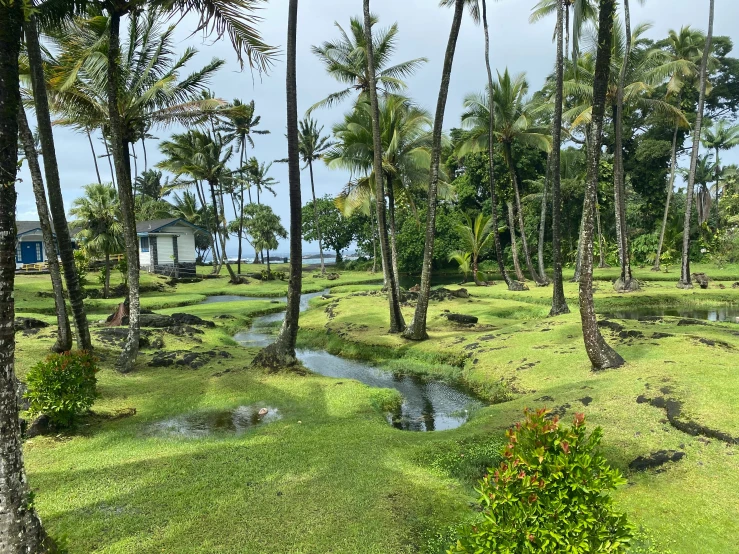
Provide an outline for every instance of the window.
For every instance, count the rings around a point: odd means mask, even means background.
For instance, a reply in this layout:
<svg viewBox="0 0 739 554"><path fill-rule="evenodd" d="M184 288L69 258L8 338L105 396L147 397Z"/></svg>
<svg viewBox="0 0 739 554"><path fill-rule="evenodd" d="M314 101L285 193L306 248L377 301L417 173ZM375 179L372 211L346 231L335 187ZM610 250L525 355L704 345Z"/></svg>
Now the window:
<svg viewBox="0 0 739 554"><path fill-rule="evenodd" d="M16 262L21 263L22 263L21 243L18 243L16 251Z"/></svg>
<svg viewBox="0 0 739 554"><path fill-rule="evenodd" d="M41 243L36 242L36 260L40 262L43 261L42 254Z"/></svg>
<svg viewBox="0 0 739 554"><path fill-rule="evenodd" d="M145 252L143 253L149 252L150 246L149 241L149 237L141 237L140 241L141 247L141 252Z"/></svg>

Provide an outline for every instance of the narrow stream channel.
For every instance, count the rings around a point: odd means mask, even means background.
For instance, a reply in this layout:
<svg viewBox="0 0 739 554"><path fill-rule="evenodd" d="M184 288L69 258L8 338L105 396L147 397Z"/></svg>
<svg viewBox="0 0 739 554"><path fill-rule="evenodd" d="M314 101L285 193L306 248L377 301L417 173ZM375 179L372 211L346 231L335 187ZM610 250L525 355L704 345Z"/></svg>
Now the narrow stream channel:
<svg viewBox="0 0 739 554"><path fill-rule="evenodd" d="M311 371L328 377L353 379L373 387L392 388L398 390L403 398L403 403L398 413L388 415L388 422L399 429L414 431L431 431L452 429L458 427L467 421L473 408L480 405L479 401L459 390L443 382L423 379L415 376L393 373L360 361L347 360L331 354L323 350L301 349L297 351L298 359ZM233 338L245 347L265 346L274 341L274 325L284 319L284 311L256 318L250 330L237 333ZM328 290L322 292L301 295L301 312L308 308L311 299L328 293ZM218 300L211 299L210 303Z"/></svg>

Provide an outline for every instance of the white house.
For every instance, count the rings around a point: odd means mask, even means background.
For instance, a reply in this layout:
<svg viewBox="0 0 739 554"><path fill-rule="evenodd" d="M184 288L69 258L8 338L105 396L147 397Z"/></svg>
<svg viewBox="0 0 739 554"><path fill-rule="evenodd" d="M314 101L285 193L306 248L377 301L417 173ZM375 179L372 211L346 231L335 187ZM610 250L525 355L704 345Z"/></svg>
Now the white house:
<svg viewBox="0 0 739 554"><path fill-rule="evenodd" d="M141 269L153 273L182 277L196 276L196 260L195 237L197 233L207 233L207 231L180 218L165 219L139 222L136 229L139 241L139 256Z"/></svg>

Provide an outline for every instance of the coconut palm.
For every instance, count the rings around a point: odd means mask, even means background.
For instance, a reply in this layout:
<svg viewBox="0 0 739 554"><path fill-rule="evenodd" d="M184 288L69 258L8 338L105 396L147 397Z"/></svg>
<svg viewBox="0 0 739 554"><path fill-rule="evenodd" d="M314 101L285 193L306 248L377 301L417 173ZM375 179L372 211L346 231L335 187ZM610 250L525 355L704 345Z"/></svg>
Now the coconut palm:
<svg viewBox="0 0 739 554"><path fill-rule="evenodd" d="M112 185L95 183L84 187L84 195L74 200L70 213L75 219L72 223L73 226L80 229L77 236L87 252L93 256L104 256L105 272L103 294L104 299L109 297L110 283L110 255L121 253L124 248L123 233L123 227L121 222L120 207L116 190Z"/></svg>
<svg viewBox="0 0 739 554"><path fill-rule="evenodd" d="M591 121L588 145L588 169L585 196L583 225L581 235L582 246L581 277L579 289L580 311L584 342L587 354L595 370L620 367L624 362L623 358L605 342L598 328L593 299L593 253L594 219L598 181L603 127L611 63L615 0L600 0L600 4L596 59L593 82Z"/></svg>
<svg viewBox="0 0 739 554"><path fill-rule="evenodd" d="M368 72L365 23L360 17L351 18L348 32L336 21L335 25L341 34L339 40L325 42L319 46L313 46L312 50L324 66L328 74L340 83L345 84L346 88L333 93L310 108L306 115L319 108L332 107L355 95L360 99L363 95L368 102L370 82ZM396 22L390 28L378 31L373 40L374 64L378 90L385 93L400 93L407 87L403 80L413 74L422 64L427 62L427 58L419 58L389 66L390 59L397 47L398 26ZM371 16L369 27L374 28L378 22L377 16Z"/></svg>
<svg viewBox="0 0 739 554"><path fill-rule="evenodd" d="M705 38L701 31L691 29L689 26L683 26L679 33L673 30L669 30L668 37L661 49L666 55L672 67L667 85L667 99L674 98L677 106L681 108L683 87L688 83L693 82L699 73L698 61L701 56L701 46ZM661 262L665 231L668 223L671 201L674 190L674 183L677 167L677 158L678 136L680 129L684 124L677 118L673 135L671 154L670 171L663 221L652 271L659 271Z"/></svg>
<svg viewBox="0 0 739 554"><path fill-rule="evenodd" d="M727 121L722 119L715 122L711 126L707 127L703 130L703 138L702 140L704 148L713 149L715 153L715 182L714 186L716 211L717 217L716 222L718 227L720 226L719 207L719 183L721 174L720 155L720 150L728 150L739 145L739 125L732 125Z"/></svg>
<svg viewBox="0 0 739 554"><path fill-rule="evenodd" d="M184 177L186 185L196 182L208 183L214 217L215 233L220 240L222 260L228 271L232 284L241 282L229 263L226 253L227 226L224 212L219 207L218 195L222 184L232 179L232 172L227 166L233 155L233 149L225 145L221 134L201 131L190 131L182 134L175 134L168 140L160 143L160 151L167 157L156 166L169 171L179 178Z"/></svg>
<svg viewBox="0 0 739 554"><path fill-rule="evenodd" d="M308 168L310 176L312 197L314 205L316 205L316 199L313 166L313 163L323 158L326 153L333 145L328 136L322 136L323 127L318 128L316 121L311 118L305 118L300 122L299 139L299 148L301 158L305 165L302 169ZM325 267L321 232L319 224L318 210L314 210L315 218L315 225L318 237L318 241L321 263L321 273L325 275Z"/></svg>
<svg viewBox="0 0 739 554"><path fill-rule="evenodd" d="M695 168L694 177L694 195L696 200L696 204L698 219L698 225L702 227L708 221L713 203L708 184L713 178L715 174L715 164L711 153L699 154ZM685 169L678 170L684 177L688 178L690 171Z"/></svg>
<svg viewBox="0 0 739 554"><path fill-rule="evenodd" d="M473 221L469 216L465 215L466 222L456 226L462 241L466 249L471 255L471 266L473 278L476 285L481 286L487 286L479 278L478 264L480 255L484 253L489 247L492 241L491 224L491 217L479 213Z"/></svg>
<svg viewBox="0 0 739 554"><path fill-rule="evenodd" d="M512 147L513 142L541 149L544 153L551 151L551 138L546 129L535 124L532 112L534 106L526 96L528 92L528 85L524 73L512 77L507 68L502 75L498 72L498 80L493 83L492 94L470 94L464 100L465 111L462 116L462 126L472 131L470 138L463 143L458 153L462 155L471 152L488 151L490 119L490 97L493 97L495 138L501 145L513 188L515 204L524 255L528 271L532 279L538 284L545 284L542 278L538 275L533 266L526 238L521 201L520 189Z"/></svg>
<svg viewBox="0 0 739 554"><path fill-rule="evenodd" d="M427 197L428 205L421 279L419 296L413 320L404 333L404 337L415 340L424 340L428 338L426 330L426 322L431 283L431 276L435 235L437 199L440 177L440 166L443 132L443 124L457 42L461 26L464 9L468 7L474 21L479 21L479 5L478 0L441 0L441 6L455 6L454 15L445 55L432 135L430 176Z"/></svg>
<svg viewBox="0 0 739 554"><path fill-rule="evenodd" d="M290 0L288 11L286 100L290 213L290 270L285 318L276 342L262 350L255 358L254 364L276 368L288 366L297 363L295 350L299 323L301 290L302 284L302 206L300 180L300 162L296 65L297 50L296 41L298 21L298 0Z"/></svg>
<svg viewBox="0 0 739 554"><path fill-rule="evenodd" d="M259 162L256 157L251 157L239 171L239 178L245 181L248 190L255 187L257 204L261 204L261 196L265 191L269 192L276 197L274 187L280 183L272 177L268 175L273 163ZM260 255L259 257L260 250L256 249L254 263L259 263Z"/></svg>
<svg viewBox="0 0 739 554"><path fill-rule="evenodd" d="M226 116L226 121L221 124L220 131L225 134L224 139L227 143L236 142L239 155L239 167L244 168L247 145L254 149L253 134L269 134L270 130L257 129L261 121L261 116L255 115L255 104L254 100L246 104L236 98L230 105L223 110ZM239 196L240 206L240 214L244 212L244 196L245 188L249 195L249 202L251 202L251 193L243 174L240 174L240 192ZM238 254L238 267L237 272L241 275L241 260L243 251L242 242L243 228L239 227L238 236L239 241ZM243 214L237 219L243 223Z"/></svg>
<svg viewBox="0 0 739 554"><path fill-rule="evenodd" d="M684 221L683 246L681 269L681 278L677 284L678 288L691 289L692 285L690 271L689 251L690 247L690 221L692 213L693 190L695 183L696 170L698 162L704 107L708 81L707 76L708 65L713 35L713 29L715 2L710 0L709 7L709 20L702 59L700 68L699 95L695 124L693 130L693 138L690 168L688 179L686 195L686 208Z"/></svg>
<svg viewBox="0 0 739 554"><path fill-rule="evenodd" d="M72 335L68 316L56 246L44 185L43 177L38 155L36 140L30 128L25 111L21 105L18 116L19 136L31 176L33 190L35 198L48 266L54 294L55 310L57 317L57 339L51 350L55 352L65 352L71 350L72 344Z"/></svg>
<svg viewBox="0 0 739 554"><path fill-rule="evenodd" d="M576 63L580 52L579 44L583 29L590 22L596 22L598 14L597 0L540 0L538 4L532 9L532 13L530 17L530 22L534 23L543 18L556 13L558 9L558 5L562 4L564 11L564 16L565 20L563 26L566 39L564 50L564 57L568 55L570 36L572 36L572 61ZM572 31L570 34L570 8L574 12L572 18ZM555 41L557 32L555 28Z"/></svg>
<svg viewBox="0 0 739 554"><path fill-rule="evenodd" d="M397 260L395 215L396 197L401 197L414 208L411 190L419 188L428 182L431 159L431 119L429 113L402 96L386 95L378 100L383 182L388 184L383 187L388 197L388 225L391 263L385 269L392 272L397 285L399 277ZM373 124L372 107L368 101L359 101L353 111L345 115L344 121L334 126L333 132L337 142L323 157L330 168L347 170L357 177L350 182L341 194L349 207L359 205L364 197L369 194L375 183L375 172L373 168L374 149L372 128ZM442 195L448 195L448 187L443 187ZM386 232L380 224L381 233Z"/></svg>
<svg viewBox="0 0 739 554"><path fill-rule="evenodd" d="M450 262L454 261L458 264L460 273L463 273L463 278L462 285L466 283L469 275L472 270L471 253L469 252L465 252L458 250L451 253L448 258Z"/></svg>

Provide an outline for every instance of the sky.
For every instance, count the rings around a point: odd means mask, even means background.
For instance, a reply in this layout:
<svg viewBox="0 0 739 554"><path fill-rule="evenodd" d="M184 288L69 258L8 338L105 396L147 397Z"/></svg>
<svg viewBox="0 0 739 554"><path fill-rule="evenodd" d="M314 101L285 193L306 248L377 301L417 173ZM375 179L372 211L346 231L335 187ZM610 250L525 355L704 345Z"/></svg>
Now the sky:
<svg viewBox="0 0 739 554"><path fill-rule="evenodd" d="M262 118L261 128L271 130L271 135L255 135L255 148L247 153L267 162L287 157L284 53L279 57L269 74L261 76L241 69L229 43L190 35L198 22L190 16L181 22L176 33L178 50L191 45L200 51L182 74L197 70L214 57L225 59L227 64L211 81L210 87L218 97L228 101L238 98L246 102L253 99ZM422 56L430 60L409 79L406 94L431 113L435 112L442 65L452 17L452 9L438 7L438 0L372 0L372 11L379 16L381 28L398 22L399 32L395 63ZM532 24L527 21L536 0L500 0L489 4L492 66L502 72L507 66L512 73L526 72L531 93L541 87L553 67L555 54L552 39L554 17ZM350 17L362 14L362 0L302 0L299 7L297 59L299 116L309 107L342 87L328 76L310 47L338 37L335 21L348 29ZM459 126L463 99L467 93L483 91L486 81L483 32L466 14L458 42L445 117L445 130ZM647 0L643 6L638 2L631 2L632 27L645 21L653 25L647 36L656 40L665 37L668 31L687 24L705 30L708 22L708 0ZM55 141L60 168L65 207L68 211L74 199L82 195L83 186L97 181L87 138L68 129L55 128ZM286 44L288 0L272 0L261 11L263 20L258 27L267 44L282 47ZM714 34L730 36L736 45L732 56L739 57L739 3L735 0L716 0ZM280 183L276 188L277 196L265 195L265 200L282 219L285 227L289 226L288 176L286 164L273 164L270 174ZM318 196L338 194L350 177L342 171L330 170L320 162L315 168L316 192ZM24 166L18 188L17 220L38 220L29 176ZM351 106L348 101L334 108L321 110L313 114L327 134ZM306 170L301 179L303 204L310 200L310 181ZM147 141L150 167L162 158L155 145ZM739 163L738 148L723 155L722 163ZM170 129L153 129L154 136L165 139L174 131ZM103 180L110 179L107 161L99 160ZM303 243L305 253L317 252L317 244ZM288 241L282 241L280 252L288 252ZM228 249L230 256L235 256L236 248L233 242ZM98 139L96 146L99 155L104 149Z"/></svg>

